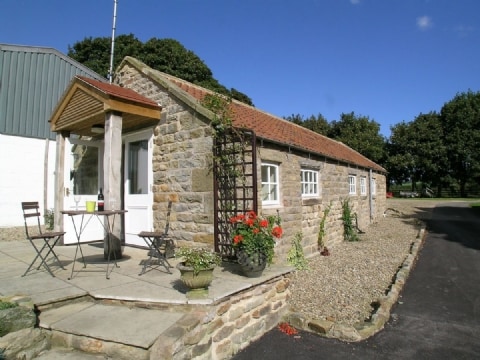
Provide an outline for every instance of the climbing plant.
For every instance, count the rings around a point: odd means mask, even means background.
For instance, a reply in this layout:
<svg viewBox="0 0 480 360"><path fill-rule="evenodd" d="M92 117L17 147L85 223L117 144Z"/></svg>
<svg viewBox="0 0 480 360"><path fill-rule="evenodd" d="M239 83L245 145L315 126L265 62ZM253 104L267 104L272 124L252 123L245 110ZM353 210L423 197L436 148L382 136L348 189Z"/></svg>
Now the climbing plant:
<svg viewBox="0 0 480 360"><path fill-rule="evenodd" d="M308 263L305 258L302 245L303 233L299 232L295 234L295 235L292 241L290 250L287 255L287 262L298 270L304 270L308 269Z"/></svg>
<svg viewBox="0 0 480 360"><path fill-rule="evenodd" d="M317 242L318 246L318 250L320 251L324 248L325 244L324 242L325 234L325 228L326 220L328 216L332 206L332 202L330 202L328 206L325 209L321 220L320 225Z"/></svg>
<svg viewBox="0 0 480 360"><path fill-rule="evenodd" d="M352 213L352 209L349 202L349 199L344 199L346 200L342 200L342 218L344 226L344 240L351 241L358 241L359 239L354 226L354 220L356 215Z"/></svg>

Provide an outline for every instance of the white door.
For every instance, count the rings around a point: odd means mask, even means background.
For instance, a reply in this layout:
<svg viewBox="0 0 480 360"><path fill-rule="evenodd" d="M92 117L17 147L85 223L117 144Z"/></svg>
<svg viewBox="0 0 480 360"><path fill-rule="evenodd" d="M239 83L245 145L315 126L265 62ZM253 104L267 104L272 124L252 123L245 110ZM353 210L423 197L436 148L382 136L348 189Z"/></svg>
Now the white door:
<svg viewBox="0 0 480 360"><path fill-rule="evenodd" d="M138 237L138 233L142 231L151 231L153 227L152 224L152 209L153 197L151 189L153 176L152 171L152 130L124 137L125 150L124 157L124 209L128 211L125 215L125 240L126 244L131 245L145 246L144 240Z"/></svg>
<svg viewBox="0 0 480 360"><path fill-rule="evenodd" d="M88 141L72 138L67 138L65 145L65 177L64 210L85 210L86 206L85 201L97 201L98 192L103 182L103 143L100 141ZM86 242L100 240L104 239L104 229L97 217L84 216L84 228L80 240ZM64 244L72 244L77 241L76 232L80 232L81 216L71 217L64 214L64 228L66 232L64 239ZM75 220L76 231L72 221ZM90 220L85 226L85 221Z"/></svg>

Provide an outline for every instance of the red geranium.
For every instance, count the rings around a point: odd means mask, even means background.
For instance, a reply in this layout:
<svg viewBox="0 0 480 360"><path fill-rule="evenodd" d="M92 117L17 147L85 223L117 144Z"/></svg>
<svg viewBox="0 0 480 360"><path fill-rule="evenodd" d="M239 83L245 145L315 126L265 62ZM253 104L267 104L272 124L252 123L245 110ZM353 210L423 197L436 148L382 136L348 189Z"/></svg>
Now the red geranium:
<svg viewBox="0 0 480 360"><path fill-rule="evenodd" d="M249 255L256 253L264 253L267 257L267 261L270 265L273 260L275 242L275 238L279 238L282 236L283 230L280 225L280 216L269 216L265 218L259 217L254 211L250 211L245 214L236 215L230 218L230 223L234 225L234 228L232 234L233 246L244 251Z"/></svg>

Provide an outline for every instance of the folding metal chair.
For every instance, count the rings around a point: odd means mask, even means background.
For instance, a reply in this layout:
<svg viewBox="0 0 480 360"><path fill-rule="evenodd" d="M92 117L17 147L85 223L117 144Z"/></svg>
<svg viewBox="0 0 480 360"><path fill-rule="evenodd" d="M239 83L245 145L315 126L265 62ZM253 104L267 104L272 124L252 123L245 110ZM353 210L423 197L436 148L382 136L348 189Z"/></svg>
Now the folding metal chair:
<svg viewBox="0 0 480 360"><path fill-rule="evenodd" d="M66 232L43 232L40 223L40 215L38 202L22 202L22 207L24 219L26 235L27 239L29 240L36 252L36 256L35 257L26 271L22 276L25 276L30 270L36 261L40 259L40 264L37 269L38 271L42 265L54 278L55 276L47 263L48 257L51 253L62 269L65 270L54 250L55 246L59 240ZM34 230L31 228L38 228L38 230Z"/></svg>
<svg viewBox="0 0 480 360"><path fill-rule="evenodd" d="M144 259L142 271L139 275L145 274L147 267L153 267L156 262L152 257L156 257L158 260L158 266L162 266L166 269L168 273L171 273L170 268L173 268L168 261L167 258L174 256L175 245L173 239L168 236L171 207L172 204L170 200L168 207L165 230L162 232L151 232L143 231L138 234L145 242L149 249L149 259L145 260Z"/></svg>

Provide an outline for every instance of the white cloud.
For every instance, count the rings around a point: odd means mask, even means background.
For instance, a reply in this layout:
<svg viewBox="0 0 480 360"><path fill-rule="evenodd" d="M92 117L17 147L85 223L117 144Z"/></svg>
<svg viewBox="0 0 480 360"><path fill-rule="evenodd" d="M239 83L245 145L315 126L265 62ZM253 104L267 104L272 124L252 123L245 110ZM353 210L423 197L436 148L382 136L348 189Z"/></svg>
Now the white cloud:
<svg viewBox="0 0 480 360"><path fill-rule="evenodd" d="M427 16L420 16L422 17L418 17L416 20L417 27L421 30L427 30L432 27L433 27L433 23L431 17Z"/></svg>
<svg viewBox="0 0 480 360"><path fill-rule="evenodd" d="M356 5L360 3L360 0L350 0L350 3L354 5Z"/></svg>

